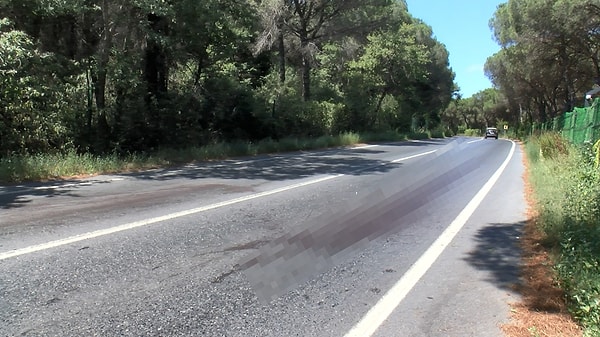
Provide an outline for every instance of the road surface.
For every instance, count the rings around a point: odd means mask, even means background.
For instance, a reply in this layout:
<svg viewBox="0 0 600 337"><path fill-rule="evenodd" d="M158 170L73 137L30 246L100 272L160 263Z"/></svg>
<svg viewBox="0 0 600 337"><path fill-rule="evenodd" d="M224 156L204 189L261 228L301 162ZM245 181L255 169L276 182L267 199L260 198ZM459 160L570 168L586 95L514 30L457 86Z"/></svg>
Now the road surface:
<svg viewBox="0 0 600 337"><path fill-rule="evenodd" d="M95 177L90 179L0 187L0 336L461 336L502 336L499 326L509 318L509 302L517 299L512 290L518 279L518 238L525 219L522 155L519 146L511 141L456 137L451 139L415 141L227 160L138 173Z"/></svg>

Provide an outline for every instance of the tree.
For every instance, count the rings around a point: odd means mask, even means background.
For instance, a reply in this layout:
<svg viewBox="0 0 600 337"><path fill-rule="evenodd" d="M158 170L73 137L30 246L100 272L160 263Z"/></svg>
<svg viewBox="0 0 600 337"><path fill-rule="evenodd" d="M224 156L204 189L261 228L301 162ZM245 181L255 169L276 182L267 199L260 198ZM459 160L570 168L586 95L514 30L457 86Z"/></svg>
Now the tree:
<svg viewBox="0 0 600 337"><path fill-rule="evenodd" d="M302 96L305 101L310 100L310 84L311 70L315 57L319 50L320 44L324 41L333 39L342 35L346 35L351 29L359 28L356 21L348 20L351 13L373 7L387 7L392 3L388 0L371 0L367 1L347 0L292 0L287 8L288 15L284 21L285 31L289 31L294 38L290 41L293 51L299 56L302 85ZM367 21L359 24L371 26L371 22Z"/></svg>
<svg viewBox="0 0 600 337"><path fill-rule="evenodd" d="M592 85L598 76L598 62L600 43L600 33L597 28L600 18L596 15L591 15L596 7L593 2L586 0L569 1L531 0L516 1L512 0L499 6L490 23L497 41L503 48L500 52L489 59L486 65L486 73L510 101L513 111L518 104L520 110L525 106L535 120L545 121L564 111L570 111L577 102Z"/></svg>
<svg viewBox="0 0 600 337"><path fill-rule="evenodd" d="M365 49L365 53L357 60L352 63L351 69L364 74L364 80L371 85L369 90L378 96L371 120L368 125L375 126L383 101L388 94L409 99L414 96L416 85L425 81L428 75L426 67L429 61L429 54L425 46L417 42L414 25L402 24L398 30L372 34L369 38L369 43Z"/></svg>
<svg viewBox="0 0 600 337"><path fill-rule="evenodd" d="M12 29L12 23L6 19L0 19L0 157L12 154L18 154L48 152L65 147L69 142L69 130L65 127L66 119L71 117L72 110L70 106L71 101L66 99L58 94L62 91L69 92L71 84L67 81L67 75L63 78L56 78L61 71L54 66L60 61L51 54L37 51L31 38L24 32Z"/></svg>

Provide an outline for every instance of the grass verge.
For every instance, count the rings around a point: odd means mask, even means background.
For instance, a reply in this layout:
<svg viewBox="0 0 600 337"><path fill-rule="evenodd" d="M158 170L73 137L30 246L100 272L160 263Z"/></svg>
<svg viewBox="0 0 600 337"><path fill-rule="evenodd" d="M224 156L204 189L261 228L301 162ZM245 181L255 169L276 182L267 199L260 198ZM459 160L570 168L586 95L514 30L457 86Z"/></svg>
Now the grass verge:
<svg viewBox="0 0 600 337"><path fill-rule="evenodd" d="M41 181L119 172L125 172L177 165L198 161L225 159L226 158L264 154L344 146L349 146L361 143L383 141L399 141L409 139L421 139L430 137L428 133L420 133L405 135L392 130L387 132L362 134L348 132L333 136L323 136L316 138L297 138L291 137L278 140L266 139L255 143L249 142L241 142L217 143L200 147L191 147L183 149L162 149L150 154L134 154L125 156L111 155L97 156L89 154L79 154L74 151L58 154L45 154L26 156L12 156L0 158L0 183L10 183L28 181Z"/></svg>
<svg viewBox="0 0 600 337"><path fill-rule="evenodd" d="M528 159L529 170L528 179L532 187L534 233L539 233L536 240L532 245L548 253L548 260L544 264L551 267L551 277L562 293L569 313L582 325L584 336L600 336L600 173L594 166L594 155L589 147L576 147L568 143L557 134L550 133L530 138L527 142L525 151ZM560 313L560 307L550 307L550 311ZM570 337L578 334L559 334ZM545 277L539 274L537 278Z"/></svg>

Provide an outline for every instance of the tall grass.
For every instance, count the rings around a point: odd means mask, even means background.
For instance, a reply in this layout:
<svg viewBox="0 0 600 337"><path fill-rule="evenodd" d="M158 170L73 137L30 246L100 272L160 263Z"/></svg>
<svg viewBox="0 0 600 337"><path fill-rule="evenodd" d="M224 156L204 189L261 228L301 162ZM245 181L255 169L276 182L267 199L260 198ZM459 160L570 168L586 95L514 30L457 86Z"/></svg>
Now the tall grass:
<svg viewBox="0 0 600 337"><path fill-rule="evenodd" d="M394 131L362 134L351 132L342 133L338 135L327 135L316 138L303 138L289 137L278 140L266 139L255 143L242 141L225 143L225 142L211 144L199 147L191 147L183 149L161 149L151 154L144 155L136 154L121 156L115 154L99 156L84 153L80 154L73 151L60 154L45 154L25 156L12 156L0 158L0 182L11 182L34 181L56 179L67 177L138 170L175 165L197 161L214 160L243 156L252 156L262 154L275 153L353 145L366 142L393 141L428 138L430 134L422 133L405 135Z"/></svg>
<svg viewBox="0 0 600 337"><path fill-rule="evenodd" d="M531 168L529 177L534 189L537 210L539 215L538 222L546 236L546 243L554 255L557 280L560 286L565 291L570 312L584 325L586 336L600 336L600 171L594 167L594 153L588 147L576 147L568 143L558 134L549 133L530 138L526 144L526 151Z"/></svg>

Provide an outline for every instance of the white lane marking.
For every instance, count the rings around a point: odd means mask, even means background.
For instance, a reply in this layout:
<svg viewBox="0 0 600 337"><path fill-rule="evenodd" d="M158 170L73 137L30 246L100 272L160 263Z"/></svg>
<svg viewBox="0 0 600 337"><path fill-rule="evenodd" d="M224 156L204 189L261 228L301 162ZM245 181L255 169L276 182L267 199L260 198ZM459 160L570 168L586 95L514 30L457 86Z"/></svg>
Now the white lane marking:
<svg viewBox="0 0 600 337"><path fill-rule="evenodd" d="M296 184L295 184L272 190L258 193L221 202L184 211L173 213L158 217L142 220L113 227L90 232L52 241L46 243L35 245L0 253L0 260L6 259L35 252L57 247L119 232L149 225L156 223L202 212L247 201L306 186L319 183L344 176L346 174L336 174L327 176ZM397 159L394 162L405 160L422 156L435 152L436 150Z"/></svg>
<svg viewBox="0 0 600 337"><path fill-rule="evenodd" d="M402 161L419 157L434 153L438 150L433 150L431 151L430 151L414 155L397 159L391 161L392 163L396 163Z"/></svg>
<svg viewBox="0 0 600 337"><path fill-rule="evenodd" d="M424 275L454 238L477 208L499 178L507 166L513 156L515 149L515 143L511 141L512 145L511 150L502 164L447 228L426 251L409 269L401 278L367 313L344 337L363 337L372 336L398 306L420 279Z"/></svg>
<svg viewBox="0 0 600 337"><path fill-rule="evenodd" d="M437 152L437 150L434 150L430 151L418 154L400 158L387 162L383 162L378 164L360 169L354 172L361 172L365 171L382 166L388 165L391 163L396 163L410 159L416 158L419 157L433 153Z"/></svg>
<svg viewBox="0 0 600 337"><path fill-rule="evenodd" d="M355 147L351 147L350 149L362 149L376 147L381 146L376 144L375 144L373 145L367 145Z"/></svg>
<svg viewBox="0 0 600 337"><path fill-rule="evenodd" d="M294 189L322 182L344 176L344 174L338 174L336 175L331 175L308 181L299 183L268 191L258 193L221 202L209 205L178 212L139 221L129 223L113 227L77 235L45 243L0 253L0 260L6 259L47 249L61 246L81 241L111 234L144 226L206 211L246 201L259 198Z"/></svg>
<svg viewBox="0 0 600 337"><path fill-rule="evenodd" d="M478 140L473 140L466 143L469 144L477 142L484 140L485 139L476 139Z"/></svg>

